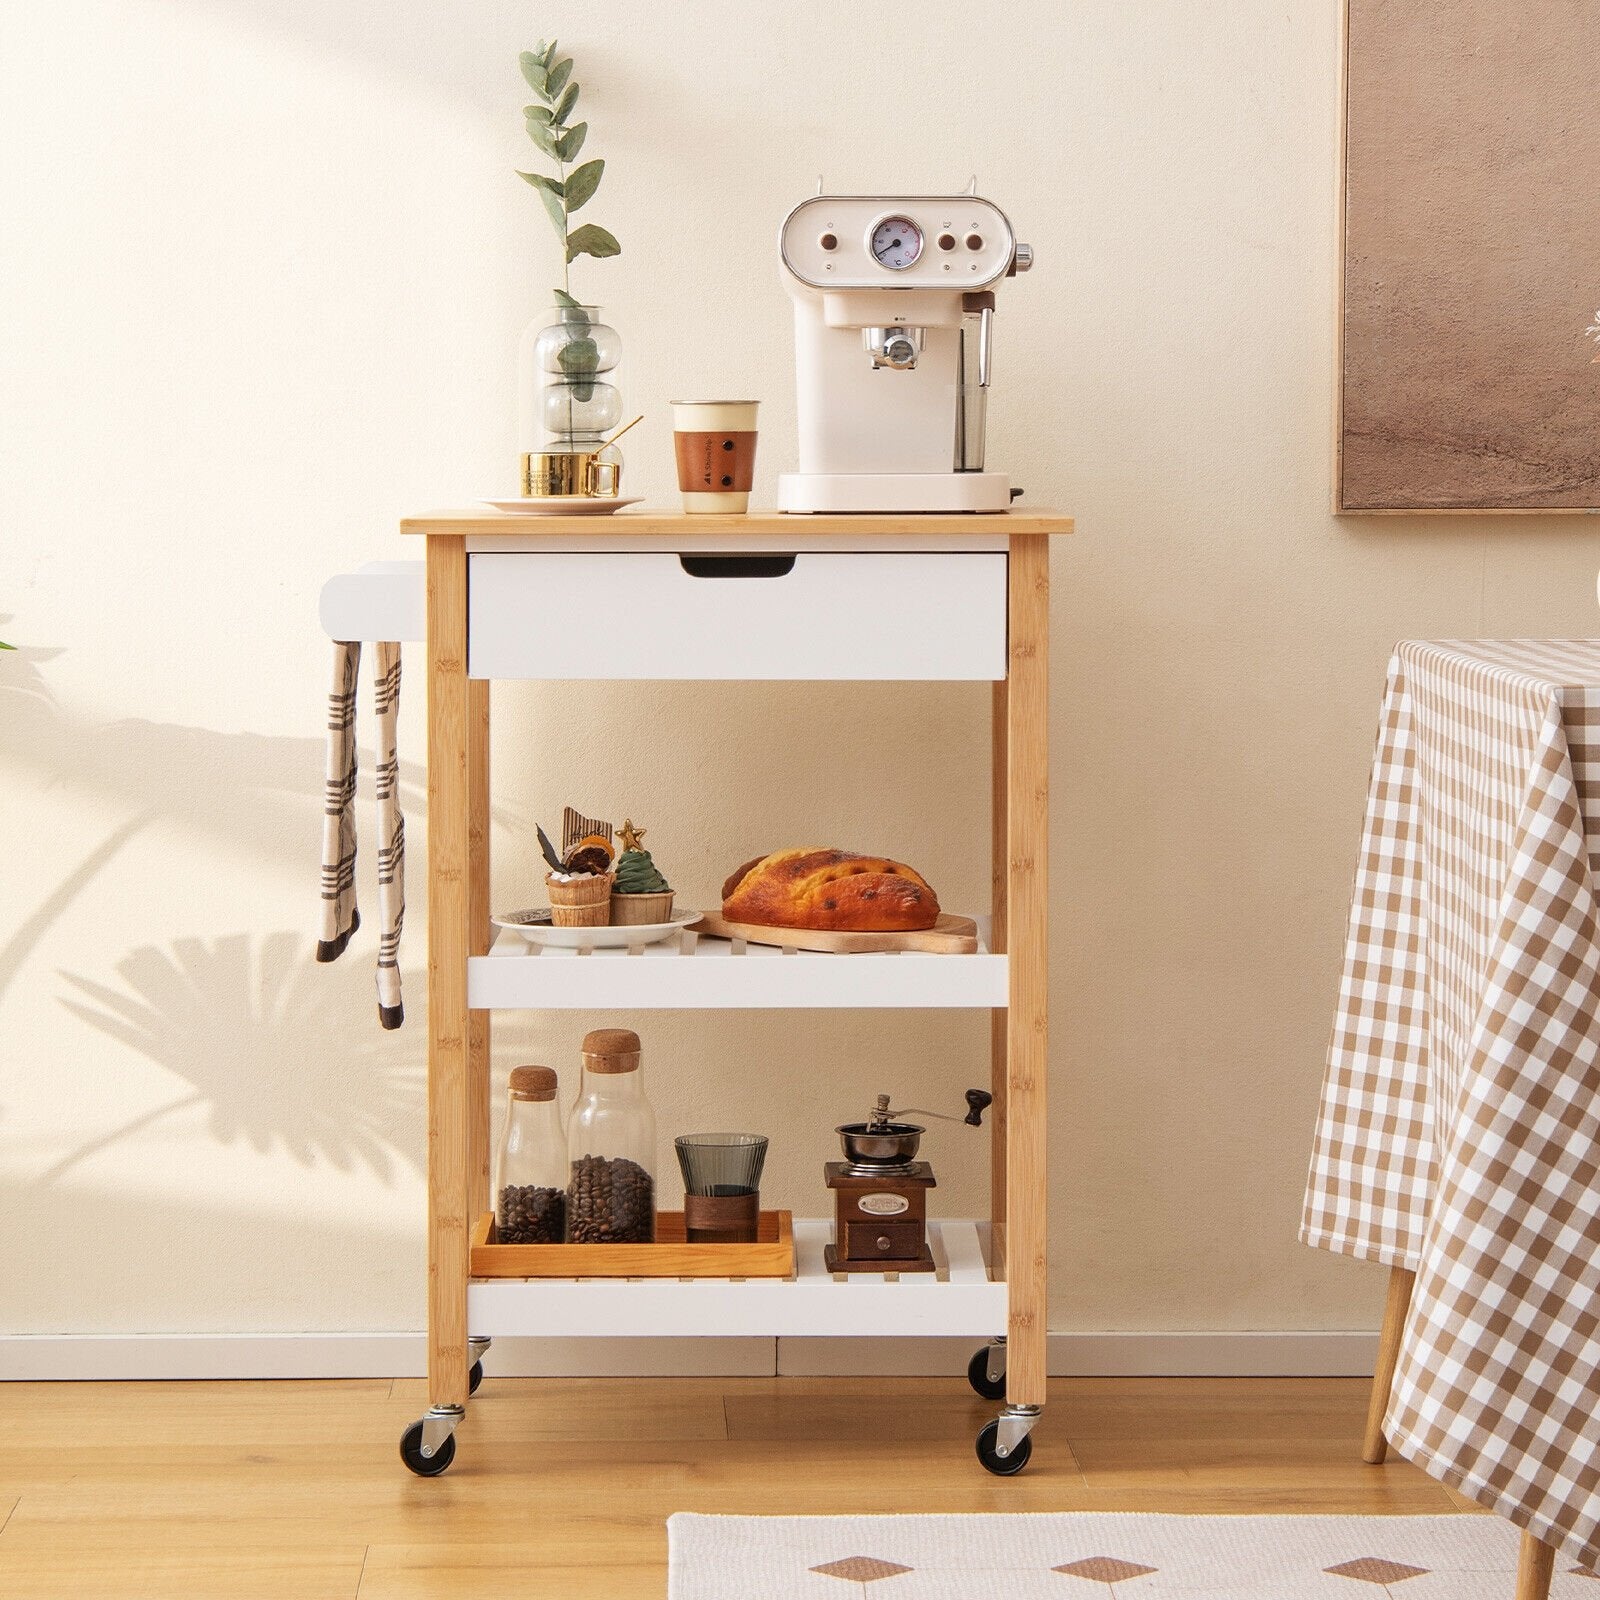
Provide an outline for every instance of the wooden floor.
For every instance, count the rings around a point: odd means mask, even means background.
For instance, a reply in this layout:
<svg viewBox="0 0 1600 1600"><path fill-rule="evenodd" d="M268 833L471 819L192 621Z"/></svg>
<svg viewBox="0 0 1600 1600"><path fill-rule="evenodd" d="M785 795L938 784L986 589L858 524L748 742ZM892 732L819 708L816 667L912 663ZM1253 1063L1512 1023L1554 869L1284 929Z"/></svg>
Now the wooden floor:
<svg viewBox="0 0 1600 1600"><path fill-rule="evenodd" d="M11 1600L255 1600L658 1599L665 1594L665 1516L676 1510L735 1513L1135 1510L1190 1512L1448 1513L1471 1507L1403 1462L1368 1468L1359 1459L1367 1385L1363 1380L1056 1380L1028 1471L1011 1481L988 1477L973 1458L972 1437L995 1408L974 1398L959 1379L490 1380L473 1403L454 1467L434 1481L413 1478L397 1459L398 1434L426 1408L416 1381L0 1385L0 1594Z"/></svg>

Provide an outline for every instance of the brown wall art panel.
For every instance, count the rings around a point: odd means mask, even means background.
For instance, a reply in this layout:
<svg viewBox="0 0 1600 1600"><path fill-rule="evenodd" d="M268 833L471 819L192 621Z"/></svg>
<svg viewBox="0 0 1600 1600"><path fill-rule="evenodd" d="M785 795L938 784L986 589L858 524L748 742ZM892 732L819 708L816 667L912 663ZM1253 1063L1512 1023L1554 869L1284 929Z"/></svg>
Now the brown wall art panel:
<svg viewBox="0 0 1600 1600"><path fill-rule="evenodd" d="M1600 503L1600 173L1600 0L1348 0L1345 93L1342 373L1336 499L1339 511L1584 511Z"/></svg>

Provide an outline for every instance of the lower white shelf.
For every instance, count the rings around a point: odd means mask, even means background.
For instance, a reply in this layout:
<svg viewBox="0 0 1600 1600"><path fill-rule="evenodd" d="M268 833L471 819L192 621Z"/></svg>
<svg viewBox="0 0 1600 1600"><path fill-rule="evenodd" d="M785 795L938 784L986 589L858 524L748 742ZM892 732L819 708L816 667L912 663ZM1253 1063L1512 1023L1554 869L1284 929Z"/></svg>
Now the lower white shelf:
<svg viewBox="0 0 1600 1600"><path fill-rule="evenodd" d="M979 919L979 952L969 955L908 952L880 954L823 954L682 932L677 938L648 946L582 952L532 946L513 931L500 930L488 954L468 959L468 1005L474 1009L1003 1008L1007 1005L1008 959L988 949L987 919Z"/></svg>
<svg viewBox="0 0 1600 1600"><path fill-rule="evenodd" d="M468 1285L468 1326L473 1337L696 1336L739 1337L950 1336L991 1337L1006 1332L1007 1284L991 1277L988 1222L929 1219L928 1241L938 1267L937 1273L830 1275L822 1256L834 1233L831 1219L795 1219L796 1274L790 1279L478 1279Z"/></svg>

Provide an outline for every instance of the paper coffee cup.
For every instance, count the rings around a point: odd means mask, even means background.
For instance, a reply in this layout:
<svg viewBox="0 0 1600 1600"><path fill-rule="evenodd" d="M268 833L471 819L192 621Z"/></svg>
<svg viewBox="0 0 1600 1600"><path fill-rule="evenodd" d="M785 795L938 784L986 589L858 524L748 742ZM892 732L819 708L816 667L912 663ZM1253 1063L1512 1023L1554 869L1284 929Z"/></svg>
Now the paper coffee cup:
<svg viewBox="0 0 1600 1600"><path fill-rule="evenodd" d="M757 436L757 401L672 401L675 457L686 513L741 514L747 511L752 482Z"/></svg>

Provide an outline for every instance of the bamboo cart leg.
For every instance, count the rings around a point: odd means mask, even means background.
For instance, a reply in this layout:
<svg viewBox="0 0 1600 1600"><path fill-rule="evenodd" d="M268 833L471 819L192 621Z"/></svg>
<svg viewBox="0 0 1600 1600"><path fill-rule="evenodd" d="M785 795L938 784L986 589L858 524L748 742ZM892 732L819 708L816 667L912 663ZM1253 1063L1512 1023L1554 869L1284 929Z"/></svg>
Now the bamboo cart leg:
<svg viewBox="0 0 1600 1600"><path fill-rule="evenodd" d="M1002 679L993 684L991 720L992 757L991 848L991 950L1003 954L1007 948L1008 859L1007 762L1007 682ZM991 1010L991 1190L992 1250L996 1271L1003 1273L1005 1260L1005 1226L1007 1215L1007 1012L1002 1008Z"/></svg>
<svg viewBox="0 0 1600 1600"><path fill-rule="evenodd" d="M990 1011L991 1221L990 1268L997 1281L1006 1277L1007 1162L1007 1011L1002 1007ZM994 682L991 705L991 951L1005 953L1008 879L1007 738L1007 684L1003 678ZM1006 1392L1007 1339L1002 1333L974 1354L968 1366L968 1381L974 1392L984 1399L1001 1399Z"/></svg>
<svg viewBox="0 0 1600 1600"><path fill-rule="evenodd" d="M1552 1578L1555 1548L1525 1531L1521 1535L1515 1594L1515 1600L1548 1600Z"/></svg>
<svg viewBox="0 0 1600 1600"><path fill-rule="evenodd" d="M427 543L429 873L428 990L428 1364L429 1412L401 1438L402 1460L418 1475L442 1473L454 1457L454 1431L464 1413L469 1381L467 1357L468 1197L470 1151L469 1020L466 989L467 958L471 944L471 811L474 740L466 656L467 567L463 537L430 534Z"/></svg>
<svg viewBox="0 0 1600 1600"><path fill-rule="evenodd" d="M1383 1426L1416 1273L1403 1267L1397 1266L1391 1269L1373 1384L1370 1396L1363 1448L1363 1460L1371 1464L1381 1464L1386 1460L1387 1446Z"/></svg>
<svg viewBox="0 0 1600 1600"><path fill-rule="evenodd" d="M487 954L490 943L490 865L491 819L489 741L490 723L490 682L486 679L468 679L468 709L470 734L469 765L468 947L471 955ZM467 1116L467 1215L470 1223L479 1212L493 1208L490 1187L491 1056L491 1011L468 1011L467 1064L469 1102ZM472 1337L468 1331L469 1393L475 1393L482 1376L481 1359L491 1343L487 1338Z"/></svg>
<svg viewBox="0 0 1600 1600"><path fill-rule="evenodd" d="M1005 1409L978 1437L978 1457L989 1470L1006 1475L1021 1470L1031 1452L1028 1436L1045 1402L1048 1271L1046 1194L1048 765L1048 537L1041 535L1012 535L1009 562L1009 678L1005 694L1006 949L1009 975L1009 1006L1006 1021L1005 1246L1008 1310Z"/></svg>

